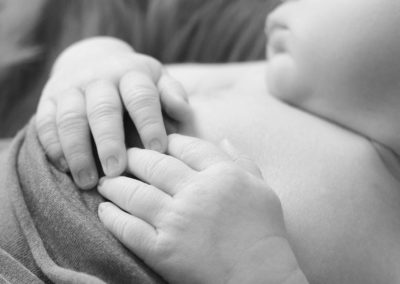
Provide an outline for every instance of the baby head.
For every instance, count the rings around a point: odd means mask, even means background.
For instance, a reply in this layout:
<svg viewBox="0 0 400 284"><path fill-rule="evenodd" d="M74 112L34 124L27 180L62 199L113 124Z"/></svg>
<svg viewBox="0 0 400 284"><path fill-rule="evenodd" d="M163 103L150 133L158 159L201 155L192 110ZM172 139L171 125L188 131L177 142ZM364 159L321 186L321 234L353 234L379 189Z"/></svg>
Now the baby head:
<svg viewBox="0 0 400 284"><path fill-rule="evenodd" d="M277 97L291 104L341 125L381 143L400 153L400 0L286 0L269 15L267 23L267 30L269 38L268 51L268 68L267 81L270 92Z"/></svg>

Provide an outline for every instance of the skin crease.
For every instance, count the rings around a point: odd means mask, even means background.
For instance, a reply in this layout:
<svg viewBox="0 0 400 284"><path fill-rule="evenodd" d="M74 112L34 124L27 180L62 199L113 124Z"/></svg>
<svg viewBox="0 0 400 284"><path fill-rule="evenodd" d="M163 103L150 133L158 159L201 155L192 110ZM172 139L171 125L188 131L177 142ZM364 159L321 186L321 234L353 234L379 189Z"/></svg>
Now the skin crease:
<svg viewBox="0 0 400 284"><path fill-rule="evenodd" d="M264 80L265 65L259 64L198 67L170 67L170 73L183 83L191 96L189 100L193 110L193 119L181 125L180 132L216 142L227 138L242 151L252 157L260 166L266 181L274 188L281 199L290 240L301 267L311 283L397 283L400 259L400 202L399 183L387 168L372 144L363 136L369 136L394 149L390 142L392 121L396 114L393 110L396 101L394 73L396 69L394 43L380 33L391 26L394 36L396 32L390 24L397 23L393 15L399 5L392 1L356 1L350 4L344 1L286 1L272 16L283 22L296 19L295 29L304 30L304 34L289 30L272 35L269 47L270 58L267 69L269 90L274 96L345 127L345 129L283 103L267 93ZM370 49L366 46L360 53L358 44L368 42L375 37L379 37L380 45ZM364 33L359 23L367 23L375 14L374 29L367 30L371 35ZM332 30L332 38L324 36L334 22L342 25L339 31ZM386 104L391 107L385 112L377 111L386 108ZM312 40L303 42L309 33ZM282 13L287 16L273 16Z"/></svg>
<svg viewBox="0 0 400 284"><path fill-rule="evenodd" d="M400 29L400 2L393 0L301 0L297 1L285 1L269 17L269 27L277 24L285 28L272 31L268 53L269 61L268 84L273 95L289 103L335 122L373 139L400 153L399 127L400 115L399 109L400 103Z"/></svg>
<svg viewBox="0 0 400 284"><path fill-rule="evenodd" d="M276 191L282 203L289 239L301 267L310 283L397 283L400 259L400 200L399 183L390 173L369 140L352 132L283 103L269 94L265 84L265 62L250 64L242 64L170 66L168 72L183 84L189 95L189 101L194 117L179 126L179 133L196 136L217 143L226 137L243 153L249 155L259 166L267 183Z"/></svg>
<svg viewBox="0 0 400 284"><path fill-rule="evenodd" d="M257 64L229 65L222 67L180 66L171 66L168 72L184 84L188 92L194 115L193 120L181 125L180 132L216 142L216 143L227 137L238 149L252 157L260 167L266 181L277 193L281 200L290 241L301 267L310 283L395 283L399 280L400 246L400 200L399 183L390 173L369 141L354 133L289 106L266 94L264 78L265 62Z"/></svg>
<svg viewBox="0 0 400 284"><path fill-rule="evenodd" d="M267 92L260 87L253 91L252 97L244 96L243 86L262 86L262 78L242 80L244 72L240 72L243 87L231 85L229 101L223 99L227 94L222 90L212 103L202 98L200 90L191 100L195 114L195 135L216 141L222 136L226 136L258 162L267 181L277 192L283 205L287 227L300 265L311 283L394 283L398 281L399 245L399 200L398 183L368 140L355 134L355 132L371 137L397 151L396 142L399 98L397 94L400 70L400 55L398 30L400 5L397 1L386 1L304 0L300 1L287 1L270 16L269 24L287 27L271 34L268 48L267 79L270 93L282 100L355 131L350 132L296 110L269 97L261 96Z"/></svg>

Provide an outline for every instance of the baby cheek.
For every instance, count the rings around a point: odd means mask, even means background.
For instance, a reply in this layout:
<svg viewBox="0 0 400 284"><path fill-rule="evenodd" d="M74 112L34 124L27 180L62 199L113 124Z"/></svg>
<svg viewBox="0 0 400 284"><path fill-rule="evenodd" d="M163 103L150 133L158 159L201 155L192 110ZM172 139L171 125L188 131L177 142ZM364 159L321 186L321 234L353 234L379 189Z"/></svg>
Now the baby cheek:
<svg viewBox="0 0 400 284"><path fill-rule="evenodd" d="M281 55L283 56L277 56L269 60L266 74L267 78L267 86L270 93L277 98L288 103L298 106L302 106L309 98L311 93L311 85L307 81L293 59L289 56Z"/></svg>

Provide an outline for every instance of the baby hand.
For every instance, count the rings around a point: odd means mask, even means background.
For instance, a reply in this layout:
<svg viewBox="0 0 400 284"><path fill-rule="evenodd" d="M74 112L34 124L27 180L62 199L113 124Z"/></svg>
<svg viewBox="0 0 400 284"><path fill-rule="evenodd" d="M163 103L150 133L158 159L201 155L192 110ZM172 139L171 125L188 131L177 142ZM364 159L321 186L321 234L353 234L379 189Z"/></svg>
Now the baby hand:
<svg viewBox="0 0 400 284"><path fill-rule="evenodd" d="M189 112L186 94L180 84L163 72L162 65L153 58L136 53L124 42L110 38L96 38L83 41L68 48L59 58L55 64L53 72L44 90L38 107L36 121L39 138L50 160L62 170L70 169L73 177L78 186L87 190L97 184L98 176L91 145L91 132L104 173L108 176L119 176L127 167L123 122L123 107L127 110L137 129L143 144L146 148L164 152L167 146L167 135L162 114L162 107L168 116L177 121L182 121Z"/></svg>
<svg viewBox="0 0 400 284"><path fill-rule="evenodd" d="M170 135L168 150L169 156L149 150L131 149L128 154L129 158L128 167L130 172L145 182L123 177L102 180L98 191L113 203L102 203L99 208L99 217L106 227L123 243L170 283L307 283L299 268L294 255L287 240L282 211L279 199L263 180L257 166L248 158L240 154L229 144L225 143L226 154L210 143L194 138L178 135Z"/></svg>

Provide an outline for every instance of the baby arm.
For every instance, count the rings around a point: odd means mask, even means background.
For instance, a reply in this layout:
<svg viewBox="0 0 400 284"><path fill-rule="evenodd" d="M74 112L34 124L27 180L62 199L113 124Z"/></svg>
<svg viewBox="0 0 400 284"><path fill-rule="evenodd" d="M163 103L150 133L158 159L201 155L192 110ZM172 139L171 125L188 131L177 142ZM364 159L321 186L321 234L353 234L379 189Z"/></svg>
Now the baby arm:
<svg viewBox="0 0 400 284"><path fill-rule="evenodd" d="M128 171L145 182L125 177L102 179L98 191L113 203L102 203L99 208L99 216L104 225L123 243L170 283L252 283L299 284L308 283L299 266L286 237L286 233L280 201L272 190L266 185L257 166L247 157L241 154L227 141L222 143L223 151L211 143L195 138L175 134L169 136L168 155L146 150L134 149L129 150Z"/></svg>
<svg viewBox="0 0 400 284"><path fill-rule="evenodd" d="M40 140L50 160L61 170L70 170L75 181L79 187L86 189L91 188L97 184L98 176L92 151L90 134L92 134L96 148L104 173L108 176L117 176L126 169L126 150L123 123L123 109L127 110L137 129L144 147L162 152L166 150L167 136L162 114L162 110L175 121L180 121L190 114L185 92L178 82L171 78L163 69L161 64L153 58L137 53L124 42L111 38L100 37L86 40L73 45L61 54L55 64L50 78L45 87L38 107L36 123Z"/></svg>

